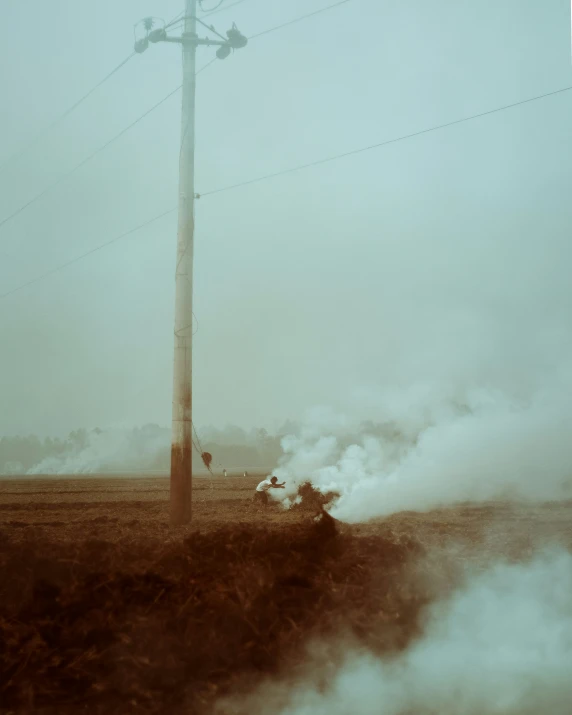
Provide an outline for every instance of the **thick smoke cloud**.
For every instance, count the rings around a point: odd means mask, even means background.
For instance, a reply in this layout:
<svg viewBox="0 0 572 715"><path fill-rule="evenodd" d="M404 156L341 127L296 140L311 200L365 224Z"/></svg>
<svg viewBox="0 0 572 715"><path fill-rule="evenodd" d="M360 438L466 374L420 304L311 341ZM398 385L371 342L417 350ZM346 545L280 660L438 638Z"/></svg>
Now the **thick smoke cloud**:
<svg viewBox="0 0 572 715"><path fill-rule="evenodd" d="M309 479L321 491L341 494L332 510L333 516L349 522L357 522L403 510L426 510L443 505L466 501L481 502L499 498L542 500L557 499L572 495L572 407L570 382L560 376L546 387L537 389L527 395L513 395L497 390L474 389L455 393L437 386L380 397L378 414L384 419L381 423L363 422L323 410L310 413L305 425L298 433L282 439L285 454L274 474L288 482L287 497L292 497L298 484Z"/></svg>
<svg viewBox="0 0 572 715"><path fill-rule="evenodd" d="M536 715L540 712L549 712L553 715L568 715L572 698L572 606L570 599L572 584L572 555L561 550L535 556L535 560L523 565L498 565L470 578L462 588L430 609L423 636L398 657L381 660L366 652L352 648L345 656L342 665L333 671L327 657L328 648L316 649L317 656L309 657L305 670L307 677L297 682L267 684L244 702L220 703L219 714L272 712L278 715L409 715Z"/></svg>

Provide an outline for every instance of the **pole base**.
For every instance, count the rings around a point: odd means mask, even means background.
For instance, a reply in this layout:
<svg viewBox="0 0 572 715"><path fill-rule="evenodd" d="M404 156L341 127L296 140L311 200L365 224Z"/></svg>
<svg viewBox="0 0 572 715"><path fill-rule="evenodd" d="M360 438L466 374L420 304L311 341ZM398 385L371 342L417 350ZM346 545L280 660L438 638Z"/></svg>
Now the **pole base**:
<svg viewBox="0 0 572 715"><path fill-rule="evenodd" d="M182 444L173 444L171 450L170 496L170 523L175 526L189 524L191 520L192 510L192 443L190 439Z"/></svg>

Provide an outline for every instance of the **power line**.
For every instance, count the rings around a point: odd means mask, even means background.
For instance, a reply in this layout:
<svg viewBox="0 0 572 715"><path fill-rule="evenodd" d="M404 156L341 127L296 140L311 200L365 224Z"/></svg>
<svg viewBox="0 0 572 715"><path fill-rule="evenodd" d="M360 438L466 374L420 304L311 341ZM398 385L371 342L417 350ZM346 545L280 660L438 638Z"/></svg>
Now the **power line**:
<svg viewBox="0 0 572 715"><path fill-rule="evenodd" d="M0 228L5 224L18 215L45 195L50 191L68 178L92 159L122 136L181 89L182 85L180 85L169 93L117 134L93 152L68 172L57 179L49 185L42 191L20 207L11 214L0 221ZM198 75L216 61L215 57L198 70L196 74Z"/></svg>
<svg viewBox="0 0 572 715"><path fill-rule="evenodd" d="M301 16L261 32L247 38L251 40L270 33L309 18L347 3L352 0L341 0L333 4L307 14Z"/></svg>
<svg viewBox="0 0 572 715"><path fill-rule="evenodd" d="M218 60L218 59L215 54L215 57L213 58L199 69L198 71L197 69L196 75L200 74L202 72Z"/></svg>
<svg viewBox="0 0 572 715"><path fill-rule="evenodd" d="M50 184L43 190L13 212L0 221L0 228L17 216L44 196L50 191L68 178L81 168L99 153L105 149L133 127L140 121L157 108L179 90L183 85L178 87L154 105L142 115L107 142L93 152L81 162L69 171ZM341 0L341 2L336 3L309 14L302 16L283 24L254 35L252 39L300 21L333 8L351 1L349 0ZM203 71L215 61L215 57L200 69L197 74ZM133 56L132 54L123 64ZM114 72L122 66L121 64Z"/></svg>
<svg viewBox="0 0 572 715"><path fill-rule="evenodd" d="M242 3L246 1L247 0L237 0L237 1L228 5L224 5L224 6L207 12L206 14L202 15L203 20L204 18L217 13L225 11Z"/></svg>
<svg viewBox="0 0 572 715"><path fill-rule="evenodd" d="M154 105L143 114L100 147L94 151L78 164L69 171L62 175L43 190L17 209L17 210L0 221L0 228L44 196L54 188L63 182L90 161L98 154L104 150L137 124L182 88L182 84L178 86Z"/></svg>
<svg viewBox="0 0 572 715"><path fill-rule="evenodd" d="M97 252L126 237L157 221L167 215L174 212L176 208L172 208L159 214L129 230L98 246L34 278L0 295L1 300L52 275L72 265Z"/></svg>
<svg viewBox="0 0 572 715"><path fill-rule="evenodd" d="M199 22L203 19L210 16L229 9L238 5L246 0L236 0L238 1L222 7L223 2L219 3L214 9L207 11L206 9L200 18L196 18ZM173 29L173 27L184 21L185 17L184 16L186 12L182 11L170 22L166 26L165 24L165 29Z"/></svg>
<svg viewBox="0 0 572 715"><path fill-rule="evenodd" d="M274 26L247 38L251 40L278 30L327 11L347 3L352 0L341 0L333 4L290 20L279 25ZM221 37L223 37L211 27L207 25L204 26L209 29ZM205 18L220 10L215 10L201 17ZM184 17L182 17L173 22L177 24L184 21ZM234 6L230 5L219 9L224 10ZM246 0L239 0L235 5L239 4ZM197 21L202 23L201 19L197 18ZM172 23L166 26L167 28L171 26Z"/></svg>
<svg viewBox="0 0 572 715"><path fill-rule="evenodd" d="M132 229L97 247L86 252L75 258L48 271L25 283L20 285L4 294L0 294L0 300L8 296L40 281L72 265L94 253L122 239L167 215L177 210L175 207L154 217ZM182 87L178 88L165 97L158 103L122 132L123 133L149 113ZM196 74L198 75L216 61L216 57L198 69ZM118 135L107 144L120 136ZM78 166L73 171L80 167Z"/></svg>
<svg viewBox="0 0 572 715"><path fill-rule="evenodd" d="M251 40L283 28L337 7L351 1L352 0L340 0L340 1L328 6L295 18L251 36L247 39ZM237 0L239 1L233 4L208 13L201 18L205 18L222 10L228 9L245 1L246 0ZM182 22L185 18L179 18L176 22ZM170 28L170 25L165 26Z"/></svg>
<svg viewBox="0 0 572 715"><path fill-rule="evenodd" d="M107 75L95 85L77 101L43 130L39 133L27 144L24 147L4 161L0 166L0 171L2 171L6 165L19 158L23 155L33 146L49 132L59 124L87 99L90 96L117 72L136 54L132 53L118 65Z"/></svg>
<svg viewBox="0 0 572 715"><path fill-rule="evenodd" d="M552 92L543 94L514 103L429 128L413 133L315 161L239 183L207 192L200 196L212 195L269 179L322 164L339 159L399 142L425 134L513 108L572 90L572 85ZM0 295L0 300L28 286L38 282L127 236L158 220L164 216L177 210L177 206L166 211L150 219L144 223L85 253L5 293Z"/></svg>
<svg viewBox="0 0 572 715"><path fill-rule="evenodd" d="M564 88L480 113L442 124L431 127L381 142L356 149L292 167L245 181L199 194L203 197L235 189L252 184L330 162L406 140L480 118L559 94L572 90L572 85Z"/></svg>
<svg viewBox="0 0 572 715"><path fill-rule="evenodd" d="M185 11L182 11L176 15L171 21L167 23L164 27L165 30L171 28L182 20L184 20L184 17Z"/></svg>
<svg viewBox="0 0 572 715"><path fill-rule="evenodd" d="M207 29L215 34L221 39L226 42L227 38L217 31L214 27L207 24L200 18L196 16L195 21L202 25ZM175 30L180 28L178 27L184 27L185 22L185 18L184 16L168 24L170 25L165 25L165 29Z"/></svg>
<svg viewBox="0 0 572 715"><path fill-rule="evenodd" d="M205 12L206 13L213 13L220 8L223 4L225 0L219 0L218 4L215 7L211 8L203 8L203 0L199 0L199 4L201 11Z"/></svg>
<svg viewBox="0 0 572 715"><path fill-rule="evenodd" d="M195 18L196 22L197 22L215 34L221 39L225 42L227 42L228 38L223 35L216 30L212 25L210 26L206 24L203 20L199 18Z"/></svg>
<svg viewBox="0 0 572 715"><path fill-rule="evenodd" d="M43 130L36 135L31 141L20 150L6 159L0 166L0 171L2 171L6 165L19 158L23 155L42 138L66 118L90 96L124 66L136 53L133 52L121 62L109 73L78 100ZM182 12L165 27L168 27L174 23L179 16L185 14Z"/></svg>

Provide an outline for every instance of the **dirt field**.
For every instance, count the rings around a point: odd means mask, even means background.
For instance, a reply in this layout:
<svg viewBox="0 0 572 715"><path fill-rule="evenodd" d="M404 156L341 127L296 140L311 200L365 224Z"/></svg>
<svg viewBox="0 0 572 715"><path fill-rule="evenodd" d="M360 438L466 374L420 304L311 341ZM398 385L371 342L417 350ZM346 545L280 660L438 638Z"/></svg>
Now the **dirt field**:
<svg viewBox="0 0 572 715"><path fill-rule="evenodd" d="M13 539L32 533L39 537L55 541L90 537L111 540L139 537L175 540L195 531L204 532L234 526L251 526L281 529L309 518L304 510L286 512L276 507L263 511L254 507L251 500L254 488L264 475L253 475L248 477L195 478L193 489L193 518L191 526L174 528L169 526L169 481L167 477L140 478L127 476L117 477L38 478L19 480L0 480L0 528ZM507 554L530 543L558 539L572 546L572 501L538 506L504 504L466 505L423 513L405 513L351 528L353 534L374 535L387 527L434 545L463 544L468 553L483 550Z"/></svg>
<svg viewBox="0 0 572 715"><path fill-rule="evenodd" d="M309 641L345 632L376 654L399 651L418 635L424 607L456 584L468 562L478 567L500 556L512 560L526 559L536 548L555 541L572 550L572 502L534 506L494 504L443 509L424 514L406 513L365 525L347 526L325 519L315 522L315 510L301 508L287 512L274 508L260 512L250 501L259 476L195 479L193 525L172 529L168 523L168 480L164 478L95 478L0 480L0 709L1 713L166 713L209 713L220 696L248 691L269 674L294 673Z"/></svg>
<svg viewBox="0 0 572 715"><path fill-rule="evenodd" d="M192 526L173 529L169 527L169 481L167 477L140 478L126 476L103 478L52 478L25 480L0 480L0 527L10 526L14 534L33 529L51 539L60 540L88 536L113 540L136 536L168 538L177 538L196 530L205 531L238 524L279 525L295 522L299 519L295 514L277 513L274 509L265 514L252 507L251 500L256 484L265 477L259 474L248 477L195 478L193 488L193 515Z"/></svg>

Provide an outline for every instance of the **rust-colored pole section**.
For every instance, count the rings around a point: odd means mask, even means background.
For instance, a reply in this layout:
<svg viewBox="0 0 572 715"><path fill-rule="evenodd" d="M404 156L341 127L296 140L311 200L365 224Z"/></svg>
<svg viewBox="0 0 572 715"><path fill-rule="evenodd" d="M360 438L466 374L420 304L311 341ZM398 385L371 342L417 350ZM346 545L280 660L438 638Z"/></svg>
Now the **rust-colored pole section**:
<svg viewBox="0 0 572 715"><path fill-rule="evenodd" d="M185 0L185 17L182 49L183 75L181 141L179 175L179 208L176 269L174 351L171 469L170 478L170 516L172 525L188 524L191 520L192 508L192 354L194 210L195 195L194 186L195 100L196 0Z"/></svg>

